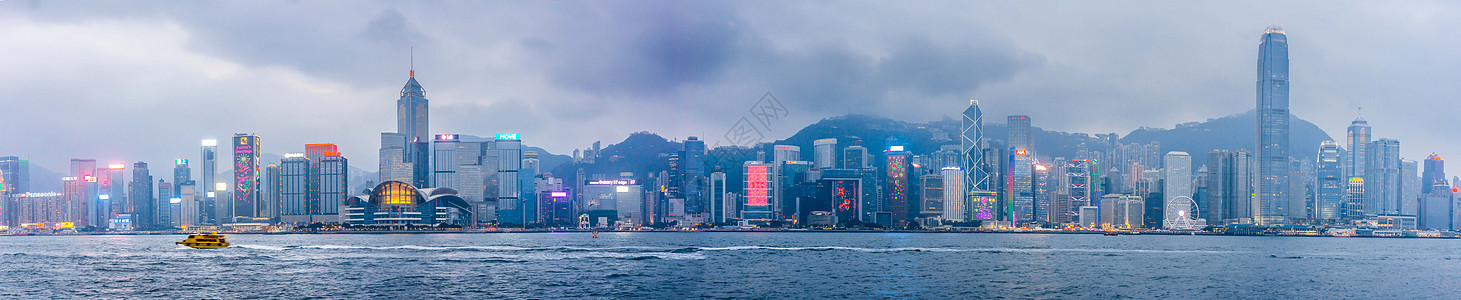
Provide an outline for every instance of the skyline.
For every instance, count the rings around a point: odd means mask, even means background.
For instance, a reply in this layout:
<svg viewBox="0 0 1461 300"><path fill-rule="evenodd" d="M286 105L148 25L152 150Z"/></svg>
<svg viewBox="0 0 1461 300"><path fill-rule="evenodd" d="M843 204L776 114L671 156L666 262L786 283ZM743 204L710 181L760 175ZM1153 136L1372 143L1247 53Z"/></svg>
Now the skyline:
<svg viewBox="0 0 1461 300"><path fill-rule="evenodd" d="M139 10L74 7L48 2L0 2L0 29L15 40L0 42L0 49L14 49L5 64L14 67L0 86L16 99L48 99L11 103L34 118L4 118L3 126L40 128L0 133L0 152L18 156L56 172L71 158L157 163L196 156L197 140L249 133L261 135L264 153L302 152L305 143L335 143L360 166L374 165L379 132L390 131L393 101L409 67L409 47L416 46L416 68L437 112L430 133L457 133L484 136L505 132L523 133L525 143L564 155L597 141L614 144L632 132L648 130L668 137L715 136L732 126L736 115L719 116L718 111L741 111L768 90L788 105L792 113L767 136L776 139L790 136L795 128L828 117L857 112L916 122L955 117L969 99L979 99L988 116L1031 115L1037 127L1056 131L1124 134L1140 126L1159 127L1240 113L1251 109L1254 34L1271 24L1282 26L1295 36L1292 111L1341 140L1361 98L1369 98L1364 117L1376 130L1372 136L1402 140L1402 156L1416 161L1430 153L1457 153L1456 146L1445 146L1445 110L1425 110L1459 94L1444 71L1458 62L1440 52L1456 41L1405 36L1447 28L1436 15L1457 14L1455 7L1424 9L1389 7L1398 12L1435 14L1409 23L1385 18L1386 9L1341 12L1314 20L1283 16L1298 9L1280 6L1257 14L1270 20L1189 31L1191 35L1160 34L1137 43L1069 38L1070 49L1058 49L1059 36L1092 29L1108 38L1135 37L1199 26L1180 20L1181 11L1163 16L1141 16L1139 7L1114 25L1022 27L1020 22L968 21L980 25L951 32L926 31L955 14L908 7L866 14L885 19L911 15L932 16L868 33L836 27L838 17L822 15L803 4L785 4L793 13L735 3L629 9L604 5L566 12L553 4L517 8L558 17L504 42L487 33L451 32L451 21L465 22L449 8L373 3L319 16L336 22L317 22L306 13L313 4L288 5L292 12L254 25L262 27L297 25L299 30L281 35L252 36L246 28L201 24L181 6L158 7L152 15ZM1398 44L1378 43L1342 19L1365 13ZM819 37L803 41L790 20L813 18ZM1353 58L1384 59L1413 53L1426 63L1388 64ZM572 44L576 33L613 34L600 44ZM1006 6L1009 19L1033 13L1017 4L978 4L973 7ZM1223 6L1204 11L1209 19L1253 8ZM1149 109L1171 111L1168 115L1133 118L1120 112ZM606 46L611 55L561 52L585 46ZM923 75L941 65L967 81ZM1416 104L1384 105L1366 95L1377 93ZM649 63L651 70L605 62L618 59ZM311 45L310 34L345 35ZM1135 26L1121 31L1105 29L1144 22L1177 26ZM784 73L760 81L743 79L767 71ZM87 53L94 42L115 53ZM1382 76L1386 74L1425 74L1438 71L1440 76ZM65 122L79 116L108 122ZM507 126L527 119L541 121L535 125ZM674 16L647 22L634 16ZM321 111L339 109L341 117L324 116ZM848 105L822 105L835 97ZM248 47L250 41L280 49ZM636 76L607 76L637 70ZM1174 4L1150 9L1170 12ZM1090 118L1064 117L1079 111ZM1186 95L1200 100L1169 101ZM348 55L322 56L337 49ZM103 73L109 81L86 77ZM355 35L336 32L363 28ZM264 5L239 9L266 10Z"/></svg>

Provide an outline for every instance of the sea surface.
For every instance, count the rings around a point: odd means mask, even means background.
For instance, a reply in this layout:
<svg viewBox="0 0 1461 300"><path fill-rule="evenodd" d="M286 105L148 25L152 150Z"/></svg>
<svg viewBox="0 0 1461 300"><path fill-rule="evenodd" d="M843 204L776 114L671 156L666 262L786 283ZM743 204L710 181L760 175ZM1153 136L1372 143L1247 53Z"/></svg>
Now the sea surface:
<svg viewBox="0 0 1461 300"><path fill-rule="evenodd" d="M202 250L173 245L184 236L0 236L0 298L44 299L63 298L355 298L628 298L671 299L696 298L916 298L953 299L990 298L1064 298L1087 299L1187 297L1205 299L1461 298L1461 240L1137 235L1112 237L1080 234L829 233L602 233L595 239L588 233L229 235L234 248Z"/></svg>

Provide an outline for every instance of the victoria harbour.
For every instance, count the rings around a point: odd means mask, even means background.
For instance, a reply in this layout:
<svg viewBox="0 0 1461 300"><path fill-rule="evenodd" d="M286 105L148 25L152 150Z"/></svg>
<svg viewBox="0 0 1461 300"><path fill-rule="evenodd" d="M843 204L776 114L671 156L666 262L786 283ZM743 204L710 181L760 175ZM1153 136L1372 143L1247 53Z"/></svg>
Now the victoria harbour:
<svg viewBox="0 0 1461 300"><path fill-rule="evenodd" d="M1419 298L1444 298L1461 292L1461 253L1456 240L1274 237L1183 236L1150 235L1110 237L1096 235L908 233L600 233L599 239L580 233L420 234L408 235L233 235L234 248L201 250L172 245L176 235L0 237L0 276L8 279L0 288L0 298L105 298L123 295L140 298L843 298L1106 298Z"/></svg>

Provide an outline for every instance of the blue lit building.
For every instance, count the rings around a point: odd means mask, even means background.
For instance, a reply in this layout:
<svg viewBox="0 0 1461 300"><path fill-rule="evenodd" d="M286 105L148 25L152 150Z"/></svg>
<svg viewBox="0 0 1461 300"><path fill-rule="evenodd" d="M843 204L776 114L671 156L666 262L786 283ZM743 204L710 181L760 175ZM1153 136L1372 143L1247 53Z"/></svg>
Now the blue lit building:
<svg viewBox="0 0 1461 300"><path fill-rule="evenodd" d="M458 196L455 190L448 188L440 188L418 189L406 183L397 181L387 181L377 185L365 195L352 196L346 200L345 223L355 225L385 226L449 224L463 226L470 225L474 219L471 207L465 200Z"/></svg>

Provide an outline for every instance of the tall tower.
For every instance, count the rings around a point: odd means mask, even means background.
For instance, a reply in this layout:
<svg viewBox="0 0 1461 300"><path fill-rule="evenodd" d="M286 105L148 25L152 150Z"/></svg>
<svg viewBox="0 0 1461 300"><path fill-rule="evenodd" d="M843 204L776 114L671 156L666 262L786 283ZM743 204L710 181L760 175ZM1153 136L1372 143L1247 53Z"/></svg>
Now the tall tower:
<svg viewBox="0 0 1461 300"><path fill-rule="evenodd" d="M961 136L961 155L963 159L962 167L965 172L966 189L970 191L988 191L988 176L984 166L982 120L982 113L978 105L978 100L971 100L969 106L963 113Z"/></svg>
<svg viewBox="0 0 1461 300"><path fill-rule="evenodd" d="M1343 201L1346 180L1343 175L1342 164L1343 149L1335 141L1325 141L1321 143L1317 159L1316 218L1334 220L1339 219L1342 214L1341 210Z"/></svg>
<svg viewBox="0 0 1461 300"><path fill-rule="evenodd" d="M400 97L397 102L398 116L398 133L406 136L408 142L429 142L428 123L429 118L428 109L428 100L425 96L423 87L418 83L414 76L414 67L410 72L410 77L400 92Z"/></svg>
<svg viewBox="0 0 1461 300"><path fill-rule="evenodd" d="M1191 198L1193 194L1191 165L1191 156L1185 152L1174 151L1166 154L1164 160L1164 195L1165 199L1163 212L1164 228L1171 229L1192 229L1193 224L1186 221L1196 218L1193 214L1200 210L1193 206L1194 202Z"/></svg>
<svg viewBox="0 0 1461 300"><path fill-rule="evenodd" d="M1347 150L1344 154L1343 162L1344 166L1344 176L1347 178L1363 178L1367 165L1368 154L1367 147L1372 138L1371 133L1371 128L1366 121L1357 117L1347 129Z"/></svg>
<svg viewBox="0 0 1461 300"><path fill-rule="evenodd" d="M154 206L152 177L145 162L137 162L133 164L133 179L130 185L129 196L131 207L131 223L134 229L143 230L149 229L156 225L156 210Z"/></svg>
<svg viewBox="0 0 1461 300"><path fill-rule="evenodd" d="M1448 192L1449 184L1445 178L1444 169L1444 162L1437 154L1433 153L1424 160L1424 167L1421 184L1421 192L1423 195L1435 192Z"/></svg>
<svg viewBox="0 0 1461 300"><path fill-rule="evenodd" d="M202 211L202 218L209 223L214 223L218 221L214 218L222 217L214 214L217 203L217 195L215 190L216 184L215 176L217 173L217 145L218 141L214 139L201 140L200 155L200 181L197 185L200 194L205 195L200 208Z"/></svg>
<svg viewBox="0 0 1461 300"><path fill-rule="evenodd" d="M1262 36L1258 61L1257 98L1257 143L1257 174L1258 224L1284 224L1285 206L1288 202L1289 148L1289 74L1288 43L1283 29L1275 26L1268 28Z"/></svg>
<svg viewBox="0 0 1461 300"><path fill-rule="evenodd" d="M261 216L261 212L267 212L267 208L262 201L258 189L261 184L260 153L260 142L258 136L251 134L235 134L232 139L234 162L233 170L234 176L233 189L232 214L223 218L232 218L237 217L252 218ZM223 223L233 223L232 219L225 219Z"/></svg>

